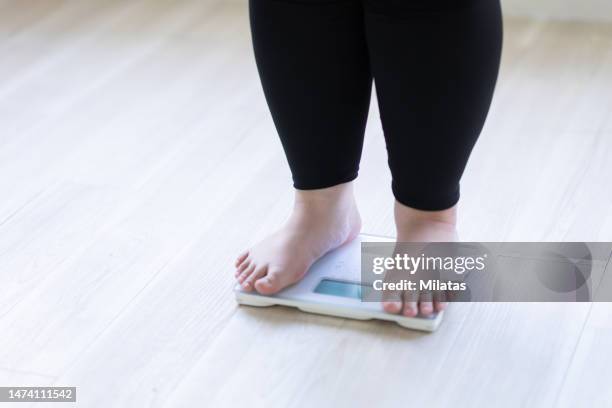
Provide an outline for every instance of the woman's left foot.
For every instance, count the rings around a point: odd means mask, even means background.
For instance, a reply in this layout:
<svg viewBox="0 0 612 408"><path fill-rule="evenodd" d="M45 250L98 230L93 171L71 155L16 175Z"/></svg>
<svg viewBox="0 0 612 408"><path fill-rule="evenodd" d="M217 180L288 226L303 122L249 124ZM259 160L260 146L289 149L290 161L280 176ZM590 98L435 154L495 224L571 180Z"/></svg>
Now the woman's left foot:
<svg viewBox="0 0 612 408"><path fill-rule="evenodd" d="M406 206L396 201L394 209L397 234L397 242L453 242L458 240L456 225L456 218L457 210L455 206L443 211L421 211ZM445 309L446 303L440 293L416 295L412 292L385 293L383 304L384 310L390 313L400 313L409 317L413 317L419 314L427 316Z"/></svg>

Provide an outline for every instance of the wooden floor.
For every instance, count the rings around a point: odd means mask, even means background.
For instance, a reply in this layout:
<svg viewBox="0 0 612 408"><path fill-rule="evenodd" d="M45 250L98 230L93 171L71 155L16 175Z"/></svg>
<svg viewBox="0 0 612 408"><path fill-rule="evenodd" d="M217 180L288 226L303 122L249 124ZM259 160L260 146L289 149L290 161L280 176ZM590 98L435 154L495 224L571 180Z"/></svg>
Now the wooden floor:
<svg viewBox="0 0 612 408"><path fill-rule="evenodd" d="M237 252L282 223L291 202L289 175L255 72L245 6L221 6L203 1L125 1L0 0L0 375L0 385L49 385L78 386L78 407L292 407L501 406L609 407L611 403L612 304L454 304L438 332L427 336L384 323L368 323L308 315L284 309L254 310L234 304L231 264ZM501 77L490 117L464 177L460 221L461 239L485 241L612 241L612 26L508 20ZM373 103L357 192L366 233L393 235L391 192L381 129Z"/></svg>

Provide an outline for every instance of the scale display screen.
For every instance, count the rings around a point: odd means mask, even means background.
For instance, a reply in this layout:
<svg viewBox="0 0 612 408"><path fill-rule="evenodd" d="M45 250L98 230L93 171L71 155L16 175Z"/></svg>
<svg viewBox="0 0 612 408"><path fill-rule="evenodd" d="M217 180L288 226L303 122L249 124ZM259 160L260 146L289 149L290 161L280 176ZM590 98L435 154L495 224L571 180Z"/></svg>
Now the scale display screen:
<svg viewBox="0 0 612 408"><path fill-rule="evenodd" d="M360 299L362 298L362 291L367 286L360 284L362 283L323 278L313 291L316 293L342 297Z"/></svg>

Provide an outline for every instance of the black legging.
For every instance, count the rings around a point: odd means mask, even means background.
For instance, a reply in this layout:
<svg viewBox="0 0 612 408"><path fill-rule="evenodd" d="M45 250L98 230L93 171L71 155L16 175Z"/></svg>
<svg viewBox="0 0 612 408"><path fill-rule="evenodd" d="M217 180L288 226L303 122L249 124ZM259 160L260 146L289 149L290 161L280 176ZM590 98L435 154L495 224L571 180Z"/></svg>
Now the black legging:
<svg viewBox="0 0 612 408"><path fill-rule="evenodd" d="M413 208L425 210L442 210L453 206L459 200L459 182L472 149L482 129L491 102L499 67L502 39L502 24L499 0L250 0L250 14L255 56L265 95L284 148L297 189L319 189L350 181L357 177L373 79L375 83L392 176L393 193L399 202Z"/></svg>

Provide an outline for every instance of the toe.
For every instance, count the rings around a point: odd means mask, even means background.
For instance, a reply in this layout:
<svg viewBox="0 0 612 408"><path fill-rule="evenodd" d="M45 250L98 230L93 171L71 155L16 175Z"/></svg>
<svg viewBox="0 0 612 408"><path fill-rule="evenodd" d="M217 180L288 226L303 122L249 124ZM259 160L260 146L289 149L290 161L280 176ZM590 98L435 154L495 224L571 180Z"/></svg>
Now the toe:
<svg viewBox="0 0 612 408"><path fill-rule="evenodd" d="M235 262L235 267L238 268L243 261L248 257L249 253L248 251L244 251L244 252L240 254L237 258Z"/></svg>
<svg viewBox="0 0 612 408"><path fill-rule="evenodd" d="M440 312L445 309L447 304L446 301L446 296L445 292L436 292L436 294L434 294L434 298L433 307L436 312Z"/></svg>
<svg viewBox="0 0 612 408"><path fill-rule="evenodd" d="M255 270L256 266L255 264L251 264L248 269L244 271L242 275L239 278L239 282L240 282L243 289L244 290L248 291L252 290L252 286L248 282L248 278L252 275Z"/></svg>
<svg viewBox="0 0 612 408"><path fill-rule="evenodd" d="M436 312L440 312L446 309L447 305L447 303L445 302L434 302L434 308Z"/></svg>
<svg viewBox="0 0 612 408"><path fill-rule="evenodd" d="M419 310L422 315L427 316L431 315L433 312L433 306L432 295L429 293L422 293L420 299L419 306Z"/></svg>
<svg viewBox="0 0 612 408"><path fill-rule="evenodd" d="M409 317L413 317L417 315L418 314L417 303L418 302L409 301L411 302L404 302L404 305L402 313L405 316Z"/></svg>
<svg viewBox="0 0 612 408"><path fill-rule="evenodd" d="M276 293L286 287L298 280L304 274L294 274L286 273L286 271L281 271L277 269L269 269L267 275L255 281L255 288L259 293L267 295Z"/></svg>
<svg viewBox="0 0 612 408"><path fill-rule="evenodd" d="M259 293L264 294L272 294L277 292L281 289L280 283L280 279L279 274L268 273L267 275L259 279L255 283L255 288Z"/></svg>
<svg viewBox="0 0 612 408"><path fill-rule="evenodd" d="M402 309L402 302L400 301L384 301L383 304L383 308L387 313L398 314Z"/></svg>
<svg viewBox="0 0 612 408"><path fill-rule="evenodd" d="M251 274L256 267L256 263L248 261L248 263L242 270L237 278L237 279L239 283L243 283L246 278Z"/></svg>
<svg viewBox="0 0 612 408"><path fill-rule="evenodd" d="M263 265L265 266L258 267L246 278L242 284L244 288L245 286L251 289L254 288L254 284L256 280L266 275L267 271L267 265Z"/></svg>
<svg viewBox="0 0 612 408"><path fill-rule="evenodd" d="M252 261L248 258L246 258L237 268L235 273L235 277L237 278L250 266L251 262Z"/></svg>
<svg viewBox="0 0 612 408"><path fill-rule="evenodd" d="M382 295L382 306L384 310L388 313L397 314L402 310L402 306L401 293L397 291L384 291Z"/></svg>
<svg viewBox="0 0 612 408"><path fill-rule="evenodd" d="M433 312L433 306L432 302L428 301L421 301L419 306L419 310L422 315L425 316L430 316Z"/></svg>
<svg viewBox="0 0 612 408"><path fill-rule="evenodd" d="M403 300L404 300L403 304L402 315L409 317L415 317L418 313L417 301L418 299L418 293L411 291L406 291L403 295Z"/></svg>

